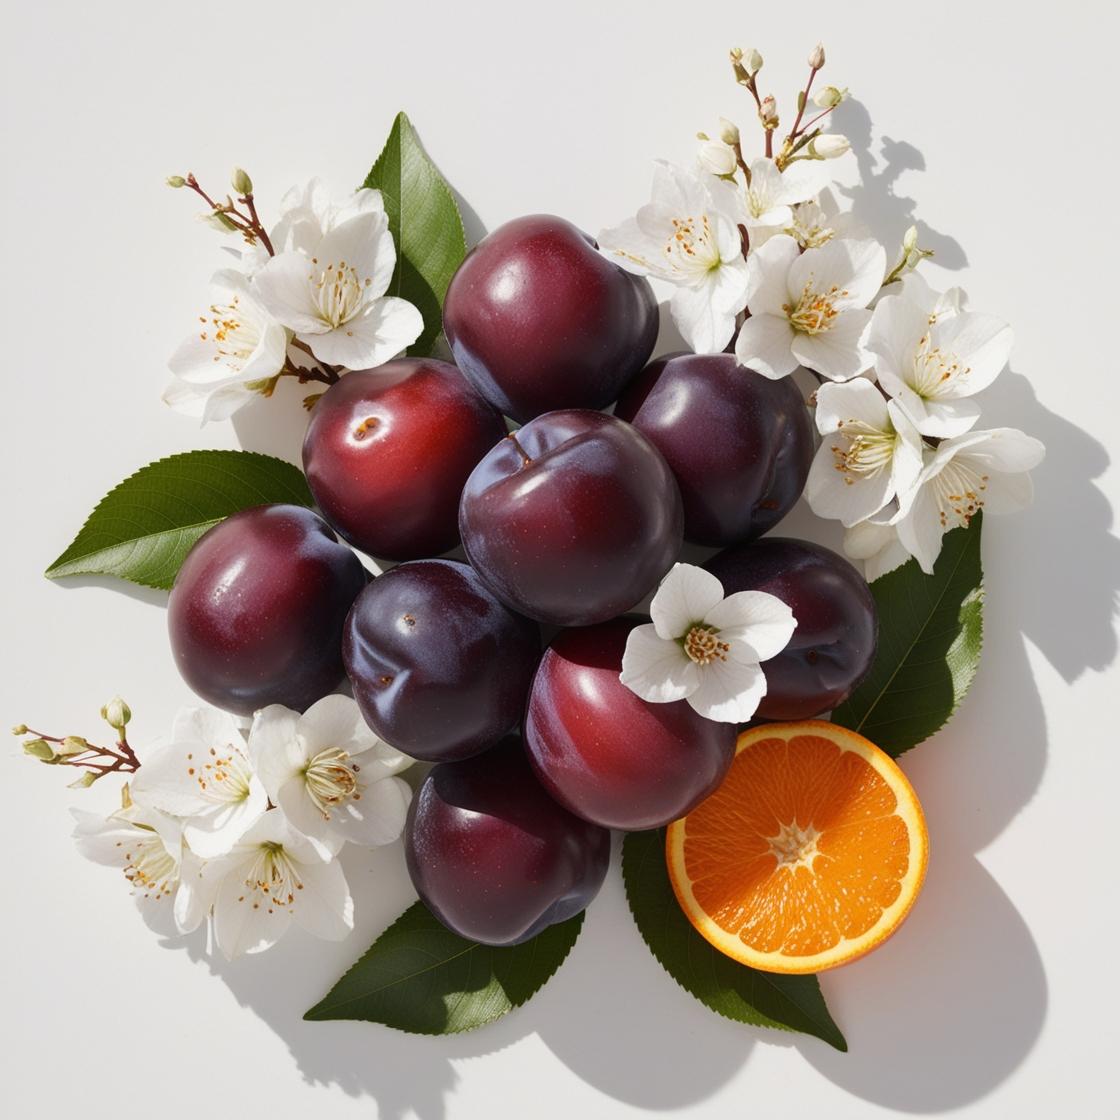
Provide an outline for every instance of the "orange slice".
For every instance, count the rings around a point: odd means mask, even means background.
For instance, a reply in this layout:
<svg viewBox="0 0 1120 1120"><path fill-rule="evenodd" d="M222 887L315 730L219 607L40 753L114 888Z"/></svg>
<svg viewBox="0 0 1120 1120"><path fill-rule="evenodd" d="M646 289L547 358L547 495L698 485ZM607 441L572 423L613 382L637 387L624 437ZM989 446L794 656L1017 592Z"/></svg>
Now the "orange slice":
<svg viewBox="0 0 1120 1120"><path fill-rule="evenodd" d="M814 973L854 960L880 944L897 929L918 895L927 866L928 835L921 807L908 780L890 757L864 737L825 721L764 725L740 734L733 764L719 789L690 813L667 828L667 867L678 901L694 927L719 951L752 968L781 973Z"/></svg>

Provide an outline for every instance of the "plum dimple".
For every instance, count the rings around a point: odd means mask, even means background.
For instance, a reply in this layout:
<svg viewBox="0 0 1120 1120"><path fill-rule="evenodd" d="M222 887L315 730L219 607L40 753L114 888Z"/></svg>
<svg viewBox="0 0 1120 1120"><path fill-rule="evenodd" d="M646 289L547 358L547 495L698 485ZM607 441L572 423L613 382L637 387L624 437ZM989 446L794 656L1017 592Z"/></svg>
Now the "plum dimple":
<svg viewBox="0 0 1120 1120"><path fill-rule="evenodd" d="M847 560L822 546L788 538L764 538L754 543L724 550L703 565L721 580L726 595L751 589L771 593L786 602L798 624L787 648L763 664L768 690L758 709L759 717L776 720L798 720L820 715L844 702L871 669L877 647L878 619L875 601L864 578Z"/></svg>
<svg viewBox="0 0 1120 1120"><path fill-rule="evenodd" d="M382 739L411 756L430 761L464 758L486 749L519 722L533 672L541 651L538 626L508 609L492 595L469 565L452 560L426 560L404 563L374 580L357 600L346 622L342 657L365 721Z"/></svg>
<svg viewBox="0 0 1120 1120"><path fill-rule="evenodd" d="M458 544L457 511L461 488L475 465L506 433L501 415L482 399L454 365L433 359L400 359L368 371L351 372L329 389L317 403L303 443L303 463L310 487L324 515L345 539L368 554L394 560L405 560L443 553Z"/></svg>

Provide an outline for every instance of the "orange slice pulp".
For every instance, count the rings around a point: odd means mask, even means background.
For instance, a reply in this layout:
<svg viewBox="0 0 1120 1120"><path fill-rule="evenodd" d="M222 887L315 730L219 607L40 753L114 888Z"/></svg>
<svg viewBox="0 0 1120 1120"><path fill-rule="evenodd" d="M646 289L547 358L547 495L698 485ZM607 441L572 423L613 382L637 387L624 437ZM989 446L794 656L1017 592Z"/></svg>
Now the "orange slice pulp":
<svg viewBox="0 0 1120 1120"><path fill-rule="evenodd" d="M927 866L928 835L920 803L904 774L890 757L861 735L824 721L763 725L740 734L730 772L714 794L668 828L666 850L669 875L680 905L696 929L718 950L748 966L772 972L815 973L854 960L880 944L898 928L919 893Z"/></svg>

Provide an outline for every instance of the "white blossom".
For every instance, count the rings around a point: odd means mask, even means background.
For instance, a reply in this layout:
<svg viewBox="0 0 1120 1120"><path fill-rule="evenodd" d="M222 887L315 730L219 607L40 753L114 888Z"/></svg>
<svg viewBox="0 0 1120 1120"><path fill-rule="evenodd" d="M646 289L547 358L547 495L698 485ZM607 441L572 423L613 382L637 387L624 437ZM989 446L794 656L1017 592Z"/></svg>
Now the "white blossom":
<svg viewBox="0 0 1120 1120"><path fill-rule="evenodd" d="M183 848L181 823L168 815L132 802L125 786L123 806L108 817L82 810L71 810L77 826L73 834L83 855L97 863L118 869L127 881L138 908L146 923L161 933L173 933L173 901L179 888L185 853Z"/></svg>
<svg viewBox="0 0 1120 1120"><path fill-rule="evenodd" d="M802 365L836 381L850 380L868 367L871 359L862 342L872 313L866 309L882 284L886 257L882 246L871 240L833 239L821 247L802 253L795 238L782 235L774 237L750 255L747 300L751 315L742 326L735 347L740 363L774 379L786 376Z"/></svg>
<svg viewBox="0 0 1120 1120"><path fill-rule="evenodd" d="M774 595L756 591L739 592L725 598L719 578L696 566L678 563L664 578L650 605L651 624L638 626L629 633L622 664L621 683L652 704L686 700L697 713L714 720L738 723L750 720L766 692L766 678L759 663L777 655L788 643L797 624L789 607Z"/></svg>
<svg viewBox="0 0 1120 1120"><path fill-rule="evenodd" d="M183 837L191 849L203 859L226 854L266 810L268 799L265 787L253 769L242 732L231 715L214 709L186 708L176 715L170 740L154 748L138 770L132 785L132 796L137 804L183 820Z"/></svg>
<svg viewBox="0 0 1120 1120"><path fill-rule="evenodd" d="M1012 344L1012 328L996 317L961 310L959 291L943 294L933 292L911 272L898 294L885 295L874 308L865 346L875 355L875 368L881 386L896 399L922 434L942 438L960 435L974 427L981 409L970 397L988 387L1007 364Z"/></svg>
<svg viewBox="0 0 1120 1120"><path fill-rule="evenodd" d="M396 841L402 831L410 799L410 788L396 775L413 761L379 739L367 726L354 699L337 693L320 699L302 715L277 704L256 712L249 735L249 751L269 796L296 829L314 841L330 847L349 841L369 847Z"/></svg>
<svg viewBox="0 0 1120 1120"><path fill-rule="evenodd" d="M714 194L696 174L660 161L655 166L651 202L641 208L636 217L599 234L600 250L619 266L635 274L657 278L676 286L670 302L670 314L687 343L696 353L717 353L723 350L734 332L736 314L744 307L747 283L747 266L742 254L741 238L734 219L717 205Z"/></svg>
<svg viewBox="0 0 1120 1120"><path fill-rule="evenodd" d="M406 300L386 294L397 259L386 213L381 209L367 209L336 224L317 237L307 236L307 223L292 235L298 246L278 253L253 276L253 291L267 311L305 343L320 361L352 369L370 368L391 359L416 340L424 327L420 312Z"/></svg>
<svg viewBox="0 0 1120 1120"><path fill-rule="evenodd" d="M284 367L289 334L252 293L247 278L237 271L227 269L216 272L210 283L210 302L198 318L197 330L177 348L168 362L173 378L162 399L176 410L201 419L203 423L226 419L248 402Z"/></svg>
<svg viewBox="0 0 1120 1120"><path fill-rule="evenodd" d="M880 391L868 379L858 378L847 383L822 385L817 392L816 424L824 437L813 461L806 485L806 497L812 511L821 517L838 519L849 528L879 512L897 497L910 494L922 469L922 440L896 401L886 401Z"/></svg>
<svg viewBox="0 0 1120 1120"><path fill-rule="evenodd" d="M1041 442L1015 429L1001 428L983 431L972 431L943 441L935 450L927 452L926 462L913 491L900 500L900 509L893 519L900 541L927 574L932 573L944 533L954 528L968 525L977 512L1004 513L1027 508L1034 493L1028 472L1041 462L1046 452Z"/></svg>
<svg viewBox="0 0 1120 1120"><path fill-rule="evenodd" d="M341 866L323 849L293 829L282 812L274 809L264 813L226 855L203 862L183 877L175 902L175 918L181 932L190 932L210 916L216 946L228 959L269 949L295 924L321 939L341 940L353 929L353 901Z"/></svg>

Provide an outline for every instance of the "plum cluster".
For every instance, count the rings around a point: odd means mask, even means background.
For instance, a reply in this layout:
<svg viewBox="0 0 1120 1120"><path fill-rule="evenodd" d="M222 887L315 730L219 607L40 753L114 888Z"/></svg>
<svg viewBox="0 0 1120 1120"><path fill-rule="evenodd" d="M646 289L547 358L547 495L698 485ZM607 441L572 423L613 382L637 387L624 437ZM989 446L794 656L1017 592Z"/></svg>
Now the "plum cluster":
<svg viewBox="0 0 1120 1120"><path fill-rule="evenodd" d="M619 682L623 649L636 619L626 615L656 587L688 541L723 549L707 563L729 593L755 588L787 601L799 623L792 644L765 666L769 689L759 715L775 720L819 715L842 701L871 666L876 637L875 607L866 583L845 560L816 544L761 536L779 522L802 493L814 448L808 412L793 382L764 379L727 354L668 356L647 364L658 333L657 305L648 282L616 268L574 225L538 215L510 222L470 252L447 291L443 326L456 363L406 358L342 378L318 402L304 440L303 465L320 512L274 505L238 513L207 533L187 556L170 597L169 624L173 653L186 682L209 702L241 714L275 702L302 710L348 677L366 722L385 742L433 764L412 804L405 840L409 872L423 900L452 930L488 944L515 944L583 909L601 886L609 858L609 830L653 829L681 817L718 787L733 757L737 727L703 718L686 703L647 704ZM372 580L353 549L400 563ZM468 562L438 557L461 542Z"/></svg>

